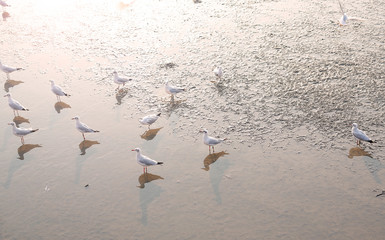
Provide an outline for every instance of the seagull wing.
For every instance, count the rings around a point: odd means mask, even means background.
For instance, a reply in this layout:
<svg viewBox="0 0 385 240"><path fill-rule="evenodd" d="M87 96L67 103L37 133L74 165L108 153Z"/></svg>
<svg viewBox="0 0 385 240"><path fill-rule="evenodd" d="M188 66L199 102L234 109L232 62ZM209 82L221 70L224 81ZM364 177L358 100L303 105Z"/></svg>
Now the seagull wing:
<svg viewBox="0 0 385 240"><path fill-rule="evenodd" d="M26 109L25 107L20 104L17 100L13 99L9 102L9 104L11 107L12 108L16 110L21 110Z"/></svg>
<svg viewBox="0 0 385 240"><path fill-rule="evenodd" d="M141 154L141 158L139 160L140 163L147 166L153 165L157 165L157 161L154 160L146 156L142 155Z"/></svg>
<svg viewBox="0 0 385 240"><path fill-rule="evenodd" d="M360 140L365 141L371 141L371 139L362 131L358 129L357 129L354 131L353 132L354 137L355 137Z"/></svg>

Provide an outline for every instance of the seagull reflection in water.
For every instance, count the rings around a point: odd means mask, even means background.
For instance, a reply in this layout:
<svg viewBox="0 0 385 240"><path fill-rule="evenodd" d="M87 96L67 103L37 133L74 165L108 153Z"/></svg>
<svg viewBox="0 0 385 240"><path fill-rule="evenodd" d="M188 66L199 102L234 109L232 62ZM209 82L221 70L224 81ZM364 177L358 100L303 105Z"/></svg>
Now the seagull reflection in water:
<svg viewBox="0 0 385 240"><path fill-rule="evenodd" d="M60 101L58 102L56 102L54 106L55 110L58 112L56 113L60 113L61 110L66 108L70 108L72 107L68 104L64 102Z"/></svg>
<svg viewBox="0 0 385 240"><path fill-rule="evenodd" d="M9 89L21 83L23 83L23 81L10 80L6 80L4 84L4 90L7 92L9 92Z"/></svg>
<svg viewBox="0 0 385 240"><path fill-rule="evenodd" d="M10 15L8 12L4 11L3 11L2 15L3 21L6 21L8 17L9 19Z"/></svg>
<svg viewBox="0 0 385 240"><path fill-rule="evenodd" d="M81 152L80 156L81 155L85 155L86 153L86 149L90 148L91 146L97 144L101 144L97 141L86 140L82 141L79 145L79 148Z"/></svg>
<svg viewBox="0 0 385 240"><path fill-rule="evenodd" d="M16 125L18 128L20 124L25 123L30 123L29 120L29 119L19 116L15 116L13 120L13 121Z"/></svg>
<svg viewBox="0 0 385 240"><path fill-rule="evenodd" d="M354 147L349 150L348 158L358 157L361 156L365 156L372 157L370 153L366 152L366 151L359 147Z"/></svg>
<svg viewBox="0 0 385 240"><path fill-rule="evenodd" d="M122 100L128 93L128 89L124 88L120 89L119 90L116 94L115 96L117 101L117 104L120 105L121 105L122 101Z"/></svg>
<svg viewBox="0 0 385 240"><path fill-rule="evenodd" d="M220 151L222 152L208 154L203 161L204 166L203 170L208 171L209 171L210 167L209 166L215 162L221 157L225 155L229 155L229 153L224 152L226 151Z"/></svg>
<svg viewBox="0 0 385 240"><path fill-rule="evenodd" d="M140 185L141 186L136 186L139 188L144 188L146 183L148 183L152 181L160 179L165 179L162 177L154 174L148 173L147 172L142 174L138 177L138 181Z"/></svg>
<svg viewBox="0 0 385 240"><path fill-rule="evenodd" d="M148 141L154 139L157 134L163 127L159 128L153 129L150 129L144 132L141 136L141 138L146 140Z"/></svg>
<svg viewBox="0 0 385 240"><path fill-rule="evenodd" d="M19 157L20 160L24 160L24 154L30 151L35 148L39 147L43 147L41 145L37 144L25 144L21 145L18 149L18 153Z"/></svg>

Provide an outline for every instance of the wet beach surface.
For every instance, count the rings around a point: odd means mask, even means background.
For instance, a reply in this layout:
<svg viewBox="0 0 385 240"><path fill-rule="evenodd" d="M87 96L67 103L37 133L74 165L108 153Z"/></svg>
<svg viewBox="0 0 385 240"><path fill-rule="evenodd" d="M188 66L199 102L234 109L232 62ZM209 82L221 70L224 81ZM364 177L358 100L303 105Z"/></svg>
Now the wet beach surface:
<svg viewBox="0 0 385 240"><path fill-rule="evenodd" d="M384 235L384 196L380 195L385 188L385 159L383 139L385 91L384 4L376 0L342 2L349 15L361 18L341 28L337 23L341 15L338 2L280 1L187 1L135 1L122 3L118 1L25 1L10 4L7 20L1 22L1 60L3 64L25 69L11 74L9 80L0 72L4 96L7 92L31 110L15 118L4 97L0 103L0 197L0 239L99 239L376 239ZM150 167L146 176L131 149L139 146L145 155L164 162L163 166ZM378 143L358 146L350 133L353 121ZM199 131L208 128L210 135L229 139L215 147L215 154L209 154ZM37 132L27 135L23 146L7 124L13 121L23 127L40 128ZM85 142L71 118L77 115L85 123L101 132L86 134ZM72 96L58 103L50 88L49 80L53 80ZM167 79L171 84L187 88L186 92L178 94L172 102L163 89ZM111 75L114 70L133 80L117 91ZM138 122L140 117L159 112L163 114L149 129ZM219 83L211 71L216 64L222 66L225 74Z"/></svg>

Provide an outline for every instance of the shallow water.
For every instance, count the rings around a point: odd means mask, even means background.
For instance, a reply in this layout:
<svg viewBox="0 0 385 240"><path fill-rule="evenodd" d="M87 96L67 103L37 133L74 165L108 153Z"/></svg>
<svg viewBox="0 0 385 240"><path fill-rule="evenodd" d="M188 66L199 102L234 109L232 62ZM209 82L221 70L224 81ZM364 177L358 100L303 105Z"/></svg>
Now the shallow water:
<svg viewBox="0 0 385 240"><path fill-rule="evenodd" d="M385 49L383 33L385 8L381 1L352 1L343 3L349 14L365 19L340 28L336 23L340 16L338 2L280 1L205 1L195 4L191 1L135 1L122 3L118 1L25 1L14 3L7 10L9 16L0 25L1 61L5 64L26 69L12 74L9 81L2 73L3 93L9 92L30 110L15 118L4 97L1 102L0 163L0 239L309 239L375 239L384 235L384 196L378 196L385 188L384 153L382 139L385 95L384 78ZM131 149L139 146L145 155L164 162L163 166L151 167L145 176ZM353 121L379 143L358 148L350 132ZM229 138L210 155L198 131L206 127L211 135ZM39 128L38 132L27 135L23 146L7 124L11 120L25 127ZM76 115L101 133L87 134L84 142L71 118ZM167 80L176 85L186 87L187 91L176 96L174 103L164 91L163 84ZM158 112L163 113L150 132L138 122L139 117ZM72 95L58 103L50 90L50 78ZM112 77L113 70L134 80L117 93ZM220 64L224 70L224 78L217 84L211 68Z"/></svg>

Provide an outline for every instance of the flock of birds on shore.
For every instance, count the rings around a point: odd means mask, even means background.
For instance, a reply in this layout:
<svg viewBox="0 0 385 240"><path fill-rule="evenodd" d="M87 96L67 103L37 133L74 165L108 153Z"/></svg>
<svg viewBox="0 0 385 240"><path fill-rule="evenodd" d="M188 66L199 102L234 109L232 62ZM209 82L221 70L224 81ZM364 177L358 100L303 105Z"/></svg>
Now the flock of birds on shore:
<svg viewBox="0 0 385 240"><path fill-rule="evenodd" d="M131 151L136 151L137 155L137 162L143 166L143 170L147 173L147 167L153 165L159 165L163 163L154 160L142 154L140 148L136 148ZM18 127L14 122L8 123L13 129L13 134L21 138L21 143L24 144L24 136L38 131L40 129L24 128ZM203 143L209 146L209 151L214 150L214 146L226 140L226 138L222 139L209 136L207 130L205 128L199 132L203 133ZM359 129L357 123L352 123L352 133L356 140L358 145L363 141L371 143L375 142ZM91 128L81 121L79 116L76 116L71 119L76 121L76 129L81 133L84 140L85 140L85 133L95 133L100 131ZM11 96L9 92L3 97L8 97L8 104L14 112L14 116L19 115L19 111L30 111ZM56 95L58 101L61 101L60 97L65 96L70 96L60 86L56 85L54 81L50 79L52 92ZM186 90L183 88L177 87L170 85L167 80L164 87L167 93L171 95L172 101L175 95ZM150 127L160 117L161 113L146 116L140 119L139 122ZM118 90L122 84L123 86L133 79L119 77L117 72L113 71L113 79L116 84L118 84ZM9 74L15 71L23 70L20 68L15 68L4 65L0 61L0 69L7 75L7 79L9 79ZM347 24L348 19L354 19L347 16L340 1L338 1L342 14L343 14L338 23L342 26ZM222 67L215 67L213 72L217 78L221 79L223 74ZM0 0L0 4L2 7L4 13L4 8L10 6L4 0Z"/></svg>
<svg viewBox="0 0 385 240"><path fill-rule="evenodd" d="M137 162L143 167L143 171L146 172L148 166L164 164L162 162L156 161L142 154L140 148L136 148L131 151L136 151ZM13 132L14 135L20 137L22 145L24 145L24 136L38 131L40 129L25 128L19 127L13 122L7 124L12 126ZM8 98L8 105L13 111L15 116L20 116L18 111L29 111L29 109L25 107L18 101L12 97L10 92L3 96ZM214 146L226 140L226 138L222 139L209 136L207 130L205 128L199 132L203 133L203 143L209 146L209 152L214 151ZM86 140L85 135L87 133L97 133L99 131L92 128L80 121L80 116L76 116L71 119L75 121L77 130L81 133L84 140ZM57 102L61 102L61 96L71 96L52 80L49 80L51 84L51 90L57 98ZM165 90L171 97L172 102L175 95L185 91L185 88L173 86L166 81L164 87ZM160 112L156 114L153 114L142 117L139 121L142 125L147 125L149 129L151 125L157 121L161 114ZM116 90L119 90L121 85L123 86L132 79L120 77L115 70L113 73L113 80L118 86ZM7 79L10 79L10 73L24 69L22 68L17 68L4 65L0 62L0 70L7 74ZM221 67L215 67L213 72L218 79L222 79L223 72Z"/></svg>

